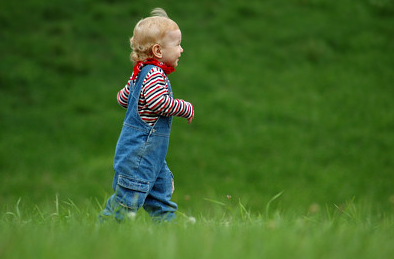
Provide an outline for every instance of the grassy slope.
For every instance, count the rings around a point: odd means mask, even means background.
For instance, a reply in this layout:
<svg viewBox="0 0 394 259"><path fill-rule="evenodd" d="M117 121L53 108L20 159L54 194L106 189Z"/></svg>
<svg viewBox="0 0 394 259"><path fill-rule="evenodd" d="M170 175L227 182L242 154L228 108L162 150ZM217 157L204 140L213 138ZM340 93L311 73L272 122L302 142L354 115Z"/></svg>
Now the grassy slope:
<svg viewBox="0 0 394 259"><path fill-rule="evenodd" d="M392 183L394 138L393 75L394 40L391 28L394 6L386 0L338 1L319 0L235 1L109 1L75 0L62 1L29 0L0 2L0 251L0 258L108 258L130 256L141 258L327 258L389 258L393 253ZM96 226L96 215L110 189L113 151L124 113L115 103L114 94L125 82L130 73L127 42L135 23L155 6L164 6L182 28L184 53L177 71L170 78L177 97L192 101L196 109L196 118L191 126L181 119L175 119L168 161L176 179L175 199L183 212L197 216L197 224L191 225L180 213L178 225L152 225L143 213L133 222ZM283 194L267 207L268 200L282 190ZM356 201L347 203L354 195Z"/></svg>
<svg viewBox="0 0 394 259"><path fill-rule="evenodd" d="M197 218L197 223L192 224L180 214L177 225L169 224L154 225L150 222L146 215L122 224L111 222L101 225L96 225L97 210L90 205L78 208L71 202L56 201L54 207L45 209L37 207L31 210L21 203L0 218L0 227L2 231L0 238L0 257L5 258L92 258L110 258L131 256L141 258L259 258L263 257L274 258L337 258L389 258L394 253L392 242L394 237L392 216L376 217L352 203L343 208L337 209L328 208L326 213L313 211L303 215L276 213L261 215L251 214L240 205L235 207L217 207L215 216Z"/></svg>
<svg viewBox="0 0 394 259"><path fill-rule="evenodd" d="M0 158L1 183L0 196L3 205L14 204L19 197L37 203L52 201L56 193L79 202L92 197L102 199L110 193L112 155L124 112L116 105L114 93L125 83L132 67L128 60L128 39L136 22L154 7L162 5L181 26L185 52L175 73L170 78L177 97L192 101L196 109L196 118L191 126L181 119L175 120L168 161L175 175L177 189L174 198L185 210L202 211L209 205L203 198L208 197L224 201L229 194L236 200L240 199L255 210L260 211L268 199L283 189L282 208L304 209L312 203L341 203L354 197L390 210L389 198L392 194L394 106L393 97L393 36L390 28L394 8L389 1L343 1L336 3L314 0L280 1L198 1L166 2L86 1L25 1L21 5L11 1L1 2L0 67Z"/></svg>

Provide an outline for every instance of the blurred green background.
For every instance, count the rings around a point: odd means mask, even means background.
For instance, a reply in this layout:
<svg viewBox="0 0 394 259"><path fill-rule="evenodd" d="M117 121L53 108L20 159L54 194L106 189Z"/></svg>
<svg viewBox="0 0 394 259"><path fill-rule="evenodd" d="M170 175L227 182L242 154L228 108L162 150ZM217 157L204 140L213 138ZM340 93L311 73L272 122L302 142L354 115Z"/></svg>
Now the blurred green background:
<svg viewBox="0 0 394 259"><path fill-rule="evenodd" d="M175 118L167 160L176 180L174 198L182 211L204 213L210 206L205 198L230 203L241 201L254 211L262 211L271 197L283 190L279 205L284 209L306 210L310 204L340 204L352 199L370 204L382 211L392 211L394 204L394 29L394 0L304 0L196 1L66 0L0 1L0 207L13 206L19 198L31 204L52 203L56 196L79 203L95 199L103 203L111 193L113 153L125 112L116 102L116 92L125 85L132 70L128 40L136 23L156 7L163 7L182 30L184 52L175 73L169 76L176 97L193 102L195 109L195 119L190 126L185 119Z"/></svg>

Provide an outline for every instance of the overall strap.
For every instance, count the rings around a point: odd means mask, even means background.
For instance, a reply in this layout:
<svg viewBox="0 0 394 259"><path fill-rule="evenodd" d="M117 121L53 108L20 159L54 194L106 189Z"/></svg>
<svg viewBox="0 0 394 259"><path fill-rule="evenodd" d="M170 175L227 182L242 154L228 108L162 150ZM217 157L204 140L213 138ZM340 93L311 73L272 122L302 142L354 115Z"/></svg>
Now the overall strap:
<svg viewBox="0 0 394 259"><path fill-rule="evenodd" d="M139 115L138 108L138 104L141 90L144 80L153 67L156 67L153 65L145 65L142 69L138 75L135 83L131 85L131 87L128 102L128 109L127 109L124 123L131 125L137 126L141 129L143 129L150 133L149 135L157 131L161 134L169 135L169 131L171 126L172 121L172 117L166 117L160 116L153 127L148 125L143 121ZM171 88L167 78L166 78L168 83L169 91L170 95L172 95Z"/></svg>
<svg viewBox="0 0 394 259"><path fill-rule="evenodd" d="M152 65L147 65L145 66L144 66L138 75L135 83L133 85L132 83L132 88L130 90L131 94L132 92L132 97L133 97L137 100L137 104L138 106L138 102L142 85L144 79L149 72L154 66ZM131 105L133 105L133 103L130 103L133 98L130 98L130 95L128 101L128 106Z"/></svg>

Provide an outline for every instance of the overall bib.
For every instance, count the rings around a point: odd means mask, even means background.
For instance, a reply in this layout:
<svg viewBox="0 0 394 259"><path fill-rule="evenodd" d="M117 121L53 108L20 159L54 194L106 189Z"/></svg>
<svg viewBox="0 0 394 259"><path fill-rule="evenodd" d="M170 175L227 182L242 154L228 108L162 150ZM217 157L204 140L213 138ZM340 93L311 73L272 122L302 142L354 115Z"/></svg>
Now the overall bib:
<svg viewBox="0 0 394 259"><path fill-rule="evenodd" d="M121 220L127 215L132 215L142 206L151 216L154 220L163 221L168 221L176 217L174 212L178 209L176 204L170 200L173 192L173 176L167 165L165 159L169 144L169 139L172 121L172 117L168 117L160 116L154 126L150 126L141 119L138 110L138 102L143 81L147 74L154 66L152 65L146 65L141 71L138 76L135 84L131 86L128 102L128 106L123 125L116 147L114 162L114 167L115 175L113 181L113 188L115 193L110 197L102 214L104 216L115 216L116 219ZM172 96L172 92L168 77L167 80L170 95Z"/></svg>

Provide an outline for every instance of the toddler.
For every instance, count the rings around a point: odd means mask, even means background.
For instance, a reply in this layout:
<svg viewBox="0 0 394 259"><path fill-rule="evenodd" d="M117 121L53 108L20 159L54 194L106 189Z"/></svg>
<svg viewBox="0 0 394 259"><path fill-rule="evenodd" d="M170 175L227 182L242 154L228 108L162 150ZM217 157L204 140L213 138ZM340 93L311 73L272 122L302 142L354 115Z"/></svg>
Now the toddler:
<svg viewBox="0 0 394 259"><path fill-rule="evenodd" d="M133 35L130 40L131 50L131 59L135 65L130 79L124 88L118 92L117 99L119 104L127 109L122 129L116 147L114 162L114 174L113 185L114 193L108 200L105 208L99 218L114 217L120 221L127 217L133 217L139 208L143 207L155 221L169 221L175 218L177 204L170 200L174 190L173 176L167 165L165 158L167 153L172 120L172 116L176 116L186 118L190 124L194 117L194 110L192 104L180 99L174 99L168 75L174 71L183 52L181 45L181 32L177 24L169 18L163 9L157 8L152 11L151 16L138 22L134 29Z"/></svg>

